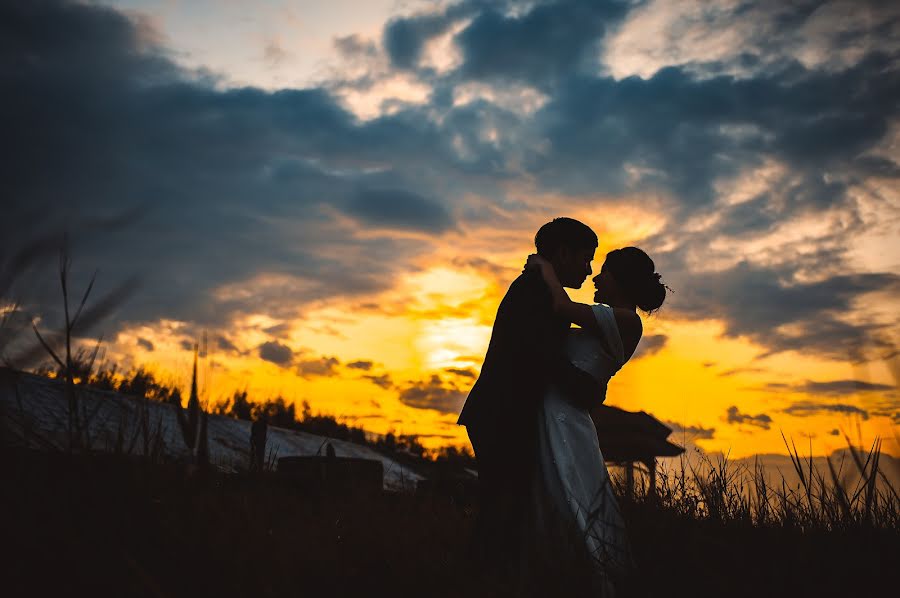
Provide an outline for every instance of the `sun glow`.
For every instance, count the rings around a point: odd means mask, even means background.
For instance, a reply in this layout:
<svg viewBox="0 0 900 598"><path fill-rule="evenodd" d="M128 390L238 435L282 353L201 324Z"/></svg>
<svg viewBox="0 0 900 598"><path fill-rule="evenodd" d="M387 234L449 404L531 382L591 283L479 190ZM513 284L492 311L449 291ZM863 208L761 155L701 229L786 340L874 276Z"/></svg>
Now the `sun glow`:
<svg viewBox="0 0 900 598"><path fill-rule="evenodd" d="M423 356L423 365L429 369L462 368L472 365L465 357L473 355L483 355L486 350L492 329L473 319L448 318L434 321L422 321L421 326L422 332L416 342L416 346Z"/></svg>

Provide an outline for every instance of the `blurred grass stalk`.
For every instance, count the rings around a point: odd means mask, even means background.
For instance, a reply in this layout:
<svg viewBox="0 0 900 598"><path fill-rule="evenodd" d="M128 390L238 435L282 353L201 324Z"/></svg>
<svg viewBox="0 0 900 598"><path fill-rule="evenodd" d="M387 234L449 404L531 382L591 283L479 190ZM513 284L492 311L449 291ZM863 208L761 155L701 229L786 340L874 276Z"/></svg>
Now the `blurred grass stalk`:
<svg viewBox="0 0 900 598"><path fill-rule="evenodd" d="M90 450L92 442L90 425L103 403L98 401L89 411L85 402L79 400L76 378L82 383L89 378L102 342L102 334L96 341L90 354L85 358L83 352L73 356L73 339L83 337L124 301L136 288L136 279L130 279L115 287L91 306L85 308L95 284L97 272L93 274L74 312L69 300L71 264L68 235L63 232L60 244L58 232L32 240L3 264L0 273L0 298L6 298L14 284L32 264L58 251L59 255L58 272L62 297L63 325L61 330L41 333L36 317L23 313L19 300L14 300L5 305L0 325L0 356L7 367L22 371L35 363L42 354L48 355L56 364L61 375L65 379L68 408L67 434L69 451ZM7 357L5 350L20 341L19 330L13 329L12 323L17 314L24 315L29 321L38 343L17 347L14 357Z"/></svg>
<svg viewBox="0 0 900 598"><path fill-rule="evenodd" d="M868 451L860 449L845 435L850 458L858 478L851 484L852 472L844 472L845 461L833 462L834 455L826 457L827 471L823 472L814 464L812 454L804 458L793 443L783 436L786 448L799 482L792 487L783 473L772 484L758 458L751 468L734 464L726 454L714 460L700 451L699 464L690 464L681 456L680 468L663 471L657 477L655 497L649 486L649 478L642 476L635 488L633 503L654 504L679 516L725 524L738 523L761 527L791 527L801 531L824 530L843 530L862 527L900 530L900 498L895 487L879 467L883 441L877 437ZM619 476L614 476L617 494L627 502L624 480Z"/></svg>

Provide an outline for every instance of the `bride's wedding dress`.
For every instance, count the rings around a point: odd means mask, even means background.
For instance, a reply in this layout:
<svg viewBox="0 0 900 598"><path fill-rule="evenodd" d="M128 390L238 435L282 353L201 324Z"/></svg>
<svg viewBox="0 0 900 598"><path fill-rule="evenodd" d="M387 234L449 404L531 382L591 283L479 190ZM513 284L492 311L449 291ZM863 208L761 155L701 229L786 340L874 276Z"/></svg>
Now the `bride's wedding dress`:
<svg viewBox="0 0 900 598"><path fill-rule="evenodd" d="M594 575L603 579L602 585L607 586L610 579L631 565L631 559L622 516L612 489L609 475L600 450L595 426L588 412L575 406L566 400L559 389L550 385L539 413L539 446L537 485L538 523L542 535L553 534L558 543L563 535L566 543L586 550ZM624 350L612 308L603 304L591 306L602 333L601 338L582 329L572 329L567 340L566 351L573 364L596 378L605 390L607 381L624 365ZM554 558L565 558L561 553Z"/></svg>

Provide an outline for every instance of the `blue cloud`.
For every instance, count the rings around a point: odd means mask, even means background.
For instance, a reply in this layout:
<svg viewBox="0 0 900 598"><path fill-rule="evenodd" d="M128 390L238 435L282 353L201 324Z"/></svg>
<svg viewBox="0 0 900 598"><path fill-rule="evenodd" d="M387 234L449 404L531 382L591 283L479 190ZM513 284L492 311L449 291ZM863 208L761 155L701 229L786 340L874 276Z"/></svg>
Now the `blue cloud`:
<svg viewBox="0 0 900 598"><path fill-rule="evenodd" d="M453 222L451 216L441 204L427 199L417 194L402 190L364 190L356 194L354 198L347 203L346 208L347 213L373 225L434 232L442 232L451 227Z"/></svg>
<svg viewBox="0 0 900 598"><path fill-rule="evenodd" d="M461 50L464 62L460 70L465 77L474 79L521 80L542 88L561 78L566 78L581 66L596 66L596 61L590 57L589 49L594 49L610 27L618 23L628 12L628 3L605 0L568 0L549 3L540 3L524 14L512 16L487 8L471 21L454 39Z"/></svg>

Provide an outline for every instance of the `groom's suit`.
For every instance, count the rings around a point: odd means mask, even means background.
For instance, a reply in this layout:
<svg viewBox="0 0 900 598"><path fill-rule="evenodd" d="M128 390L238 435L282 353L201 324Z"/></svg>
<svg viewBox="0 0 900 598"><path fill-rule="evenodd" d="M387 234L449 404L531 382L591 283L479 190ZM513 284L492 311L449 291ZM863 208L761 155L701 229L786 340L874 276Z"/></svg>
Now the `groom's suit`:
<svg viewBox="0 0 900 598"><path fill-rule="evenodd" d="M537 458L537 420L538 408L550 382L558 385L569 398L587 408L603 395L598 383L589 375L571 364L566 356L564 346L570 323L555 316L550 292L539 272L528 269L512 283L498 309L489 345L480 375L469 393L457 423L466 426L478 463L481 509L478 525L481 547L490 556L503 557L492 553L519 543L520 515L526 503Z"/></svg>

